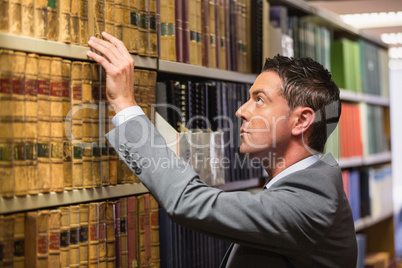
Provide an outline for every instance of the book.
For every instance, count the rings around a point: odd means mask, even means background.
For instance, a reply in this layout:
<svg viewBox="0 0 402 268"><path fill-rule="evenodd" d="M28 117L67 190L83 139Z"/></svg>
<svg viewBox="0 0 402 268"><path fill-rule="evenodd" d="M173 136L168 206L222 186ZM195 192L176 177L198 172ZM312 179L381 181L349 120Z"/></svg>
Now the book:
<svg viewBox="0 0 402 268"><path fill-rule="evenodd" d="M115 241L115 261L116 267L121 267L122 262L121 259L122 256L121 251L121 235L120 230L121 226L120 221L120 200L116 200L115 203L114 212L115 214L114 215Z"/></svg>
<svg viewBox="0 0 402 268"><path fill-rule="evenodd" d="M38 72L38 99L37 103L38 105L38 120L37 124L38 142L37 147L38 153L37 157L38 161L37 170L38 171L37 175L39 188L42 193L50 191L51 175L51 160L50 156L51 136L51 128L50 117L51 113L50 90L51 92L50 83L50 77L51 57L41 56L39 57Z"/></svg>
<svg viewBox="0 0 402 268"><path fill-rule="evenodd" d="M157 29L158 25L157 14L157 7L159 0L149 0L149 51L148 56L156 58L158 57L158 46Z"/></svg>
<svg viewBox="0 0 402 268"><path fill-rule="evenodd" d="M155 198L151 195L150 196L150 212L149 210L150 216L150 236L151 250L151 254L150 267L160 267L160 252L159 247L160 249L159 228L159 216L158 218L159 212L159 207L157 202Z"/></svg>
<svg viewBox="0 0 402 268"><path fill-rule="evenodd" d="M49 218L50 213L49 210L42 210L40 211L32 211L26 212L25 229L25 244L24 242L25 250L25 267L48 267L48 240Z"/></svg>
<svg viewBox="0 0 402 268"><path fill-rule="evenodd" d="M21 35L21 1L19 0L9 0L9 8L8 13L9 11L9 15L8 17L9 21L8 25L9 29L8 29L10 33L19 35L20 33Z"/></svg>
<svg viewBox="0 0 402 268"><path fill-rule="evenodd" d="M118 1L114 1L114 31L115 37L122 41L123 37L123 1L121 0L116 0Z"/></svg>
<svg viewBox="0 0 402 268"><path fill-rule="evenodd" d="M140 267L150 267L151 257L151 242L150 211L150 205L149 194L145 194L138 196L138 211L139 219L138 217L139 225L139 253Z"/></svg>
<svg viewBox="0 0 402 268"><path fill-rule="evenodd" d="M47 39L53 41L57 41L59 36L59 24L58 7L59 1L55 0L55 1L48 0L47 3L47 24L48 26Z"/></svg>
<svg viewBox="0 0 402 268"><path fill-rule="evenodd" d="M167 0L167 11L168 21L167 19L168 27L168 34L167 32L168 38L168 60L171 61L176 61L177 56L176 55L176 27L175 22L176 24L175 17L175 0Z"/></svg>
<svg viewBox="0 0 402 268"><path fill-rule="evenodd" d="M14 215L14 228L13 233L14 235L13 240L14 254L13 263L14 267L24 267L25 263L25 250L24 246L25 240L25 213L18 213Z"/></svg>
<svg viewBox="0 0 402 268"><path fill-rule="evenodd" d="M79 233L79 266L88 266L89 255L88 254L88 242L89 216L89 205L87 204L80 204L79 207L79 226L80 224Z"/></svg>
<svg viewBox="0 0 402 268"><path fill-rule="evenodd" d="M134 46L135 40L131 39L136 37L131 37L131 24L130 5L130 0L123 0L122 7L123 5L123 26L122 28L123 32L123 36L122 40L126 46L129 52L131 51L134 52Z"/></svg>
<svg viewBox="0 0 402 268"><path fill-rule="evenodd" d="M69 206L65 206L59 208L61 216L60 219L60 267L70 267L70 236L71 238L70 231L70 208Z"/></svg>
<svg viewBox="0 0 402 268"><path fill-rule="evenodd" d="M87 42L88 42L90 35L89 37L88 26L88 5L87 1L83 0L79 0L79 40L80 40L79 44L82 46L88 46Z"/></svg>
<svg viewBox="0 0 402 268"><path fill-rule="evenodd" d="M100 91L101 89L100 107L99 112L100 110L100 125L99 129L100 133L100 138L99 143L100 141L101 159L101 178L102 186L110 185L111 183L109 156L109 151L108 142L105 137L105 135L109 130L109 109L108 111L109 105L107 100L106 91L106 74L105 70L101 67L101 86Z"/></svg>
<svg viewBox="0 0 402 268"><path fill-rule="evenodd" d="M128 243L127 222L127 198L125 197L119 199L120 207L120 251L121 267L128 267Z"/></svg>
<svg viewBox="0 0 402 268"><path fill-rule="evenodd" d="M7 1L0 2L0 32L8 32L9 20L9 12L8 8L9 6L9 0L5 0Z"/></svg>
<svg viewBox="0 0 402 268"><path fill-rule="evenodd" d="M61 42L67 43L71 43L72 38L71 31L71 14L72 0L59 0L58 3L58 28L59 26L58 33L58 41Z"/></svg>
<svg viewBox="0 0 402 268"><path fill-rule="evenodd" d="M63 173L64 175L63 156L63 117L62 94L62 59L57 57L52 57L51 64L50 71L51 69L50 90L50 119L51 117L50 127L51 131L50 136L51 141L50 148L51 167L50 168L51 173L50 184L50 190L56 192L64 191L64 180Z"/></svg>
<svg viewBox="0 0 402 268"><path fill-rule="evenodd" d="M154 115L155 111L154 105L156 104L156 84L157 78L156 80L157 72L155 71L148 71L148 85L147 83L148 90L147 99L148 113L147 115L150 120L154 123L155 113Z"/></svg>
<svg viewBox="0 0 402 268"><path fill-rule="evenodd" d="M149 14L149 2L146 1L148 0L140 0L137 2L138 6L138 39L139 43L138 44L138 54L142 56L148 56L149 50Z"/></svg>
<svg viewBox="0 0 402 268"><path fill-rule="evenodd" d="M0 101L2 105L2 109L0 109L0 122L2 127L0 129L0 146L1 150L0 159L0 196L5 197L12 197L14 194L14 185L12 159L12 142L13 138L12 119L13 110L12 101L12 61L13 51L0 49L0 54Z"/></svg>
<svg viewBox="0 0 402 268"><path fill-rule="evenodd" d="M210 43L209 16L209 0L201 0L201 20L202 18L201 25L201 30L202 50L202 66L206 67L210 67L210 62L209 64L210 56Z"/></svg>
<svg viewBox="0 0 402 268"><path fill-rule="evenodd" d="M163 60L168 60L169 49L168 36L169 27L168 18L168 0L160 0L160 10L159 15L160 21L158 34L159 36L159 49L160 51L159 58Z"/></svg>
<svg viewBox="0 0 402 268"><path fill-rule="evenodd" d="M195 2L192 0L182 0L181 5L181 31L182 45L181 43L182 49L182 62L185 63L190 63L190 45L191 47L190 40L190 13L189 15L190 9L190 2ZM194 9L193 15L195 15L195 11Z"/></svg>
<svg viewBox="0 0 402 268"><path fill-rule="evenodd" d="M110 267L115 267L116 258L115 249L115 240L116 242L115 233L115 201L107 201L106 204L106 212L105 216L106 230L106 244L107 250L106 254L107 260L107 266Z"/></svg>
<svg viewBox="0 0 402 268"><path fill-rule="evenodd" d="M175 49L176 61L179 62L183 62L183 40L182 21L182 16L183 16L182 12L183 4L182 2L186 0L174 0L175 6L174 12L175 24Z"/></svg>
<svg viewBox="0 0 402 268"><path fill-rule="evenodd" d="M92 134L91 130L92 126L92 105L93 101L92 92L92 74L91 63L83 63L82 66L82 130L82 168L83 184L84 188L93 188L92 163L93 150L91 140L92 142Z"/></svg>
<svg viewBox="0 0 402 268"><path fill-rule="evenodd" d="M195 13L196 19L196 46L197 50L196 55L196 65L202 66L202 39L202 1L200 0L194 0L196 1L195 5L196 15Z"/></svg>
<svg viewBox="0 0 402 268"><path fill-rule="evenodd" d="M107 247L106 226L106 212L107 202L105 201L101 201L103 202L99 202L99 230L98 234L99 238L99 267L106 267L107 265Z"/></svg>
<svg viewBox="0 0 402 268"><path fill-rule="evenodd" d="M137 1L135 0L130 0L129 3L129 25L128 25L130 32L129 49L130 47L129 52L132 53L137 54L138 52L138 44L139 46L138 37L138 25L139 23L138 18L138 14Z"/></svg>
<svg viewBox="0 0 402 268"><path fill-rule="evenodd" d="M13 73L12 76L12 116L13 140L12 144L13 150L13 156L12 160L13 164L14 194L18 196L26 195L28 191L28 185L26 182L26 161L25 138L25 90L24 79L26 59L26 53L15 51L13 55L12 68Z"/></svg>
<svg viewBox="0 0 402 268"><path fill-rule="evenodd" d="M13 266L14 254L14 231L15 215L5 215L3 221L3 246L4 248L2 260L3 260L3 264L6 268L8 266Z"/></svg>
<svg viewBox="0 0 402 268"><path fill-rule="evenodd" d="M70 83L71 77L71 61L67 60L62 60L62 80L61 84L62 98L62 102L63 138L63 170L64 186L64 190L73 190L72 171L72 143L70 142L71 138L71 132L66 131L66 126L69 125L71 126L71 113L70 115L71 108L70 91L71 87Z"/></svg>
<svg viewBox="0 0 402 268"><path fill-rule="evenodd" d="M47 0L34 0L34 37L36 38L43 39L47 39L48 33L47 9L48 2Z"/></svg>
<svg viewBox="0 0 402 268"><path fill-rule="evenodd" d="M83 176L82 145L82 81L82 62L74 61L71 67L71 88L70 92L71 108L71 133L72 153L71 151L72 159L72 171L73 189L83 189Z"/></svg>
<svg viewBox="0 0 402 268"><path fill-rule="evenodd" d="M4 248L4 215L0 215L0 248L1 256L3 256ZM1 267L3 267L3 257L2 259L1 257L0 262Z"/></svg>
<svg viewBox="0 0 402 268"><path fill-rule="evenodd" d="M80 205L74 205L70 206L70 242L69 257L69 261L70 267L79 267L80 261L80 254L79 256L80 250Z"/></svg>
<svg viewBox="0 0 402 268"><path fill-rule="evenodd" d="M98 267L99 263L99 202L89 203L88 229L88 267Z"/></svg>
<svg viewBox="0 0 402 268"><path fill-rule="evenodd" d="M114 0L106 0L105 3L105 9L104 13L105 17L105 31L110 34L114 36L115 35L114 32L115 27L114 22L115 15L114 14L115 8L114 4Z"/></svg>
<svg viewBox="0 0 402 268"><path fill-rule="evenodd" d="M79 21L80 15L79 17L80 11L80 0L71 0L71 4L70 23L71 43L71 44L78 45L80 44L80 19Z"/></svg>
<svg viewBox="0 0 402 268"><path fill-rule="evenodd" d="M91 65L92 69L92 85L91 116L91 136L92 158L92 171L93 187L102 187L101 174L101 162L100 135L100 107L102 86L101 75L102 67L96 63Z"/></svg>
<svg viewBox="0 0 402 268"><path fill-rule="evenodd" d="M139 262L138 257L138 218L137 197L135 196L128 196L127 199L127 229L128 251L128 267L138 267Z"/></svg>
<svg viewBox="0 0 402 268"><path fill-rule="evenodd" d="M34 35L34 23L32 23L32 21L34 17L34 0L24 0L22 1L21 2L21 34L26 36L33 37ZM6 17L5 19L8 19L8 13ZM5 7L4 10L6 11ZM4 14L0 15L3 16ZM0 28L1 30L1 25Z"/></svg>
<svg viewBox="0 0 402 268"><path fill-rule="evenodd" d="M209 43L208 41L209 47L209 67L213 68L217 68L217 63L216 58L217 60L216 51L216 21L216 0L208 0L208 16L209 20L208 24L209 34L208 32L209 38Z"/></svg>
<svg viewBox="0 0 402 268"><path fill-rule="evenodd" d="M60 267L60 237L61 231L60 227L61 221L61 211L57 209L52 209L54 210L50 210L49 220L48 239L48 267Z"/></svg>

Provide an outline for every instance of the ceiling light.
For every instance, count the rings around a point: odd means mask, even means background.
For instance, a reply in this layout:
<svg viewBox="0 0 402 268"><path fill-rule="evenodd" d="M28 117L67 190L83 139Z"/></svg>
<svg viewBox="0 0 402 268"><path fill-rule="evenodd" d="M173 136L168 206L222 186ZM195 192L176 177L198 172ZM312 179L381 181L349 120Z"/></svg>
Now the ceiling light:
<svg viewBox="0 0 402 268"><path fill-rule="evenodd" d="M372 13L350 14L344 15L340 15L344 22L351 25L356 28L360 29L364 28L368 28L389 27L402 26L402 11L398 11L396 12L388 12Z"/></svg>
<svg viewBox="0 0 402 268"><path fill-rule="evenodd" d="M392 47L394 48L389 48L388 52L390 59L402 59L402 47Z"/></svg>
<svg viewBox="0 0 402 268"><path fill-rule="evenodd" d="M381 39L384 43L394 45L398 44L402 44L402 32L398 32L400 33L385 33L381 34Z"/></svg>

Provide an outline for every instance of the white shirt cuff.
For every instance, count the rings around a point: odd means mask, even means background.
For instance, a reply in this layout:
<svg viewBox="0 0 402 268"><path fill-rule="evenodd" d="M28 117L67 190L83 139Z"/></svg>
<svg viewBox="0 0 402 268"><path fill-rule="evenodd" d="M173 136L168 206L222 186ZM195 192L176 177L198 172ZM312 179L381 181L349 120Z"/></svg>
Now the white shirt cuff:
<svg viewBox="0 0 402 268"><path fill-rule="evenodd" d="M145 115L145 114L141 108L140 106L132 106L124 109L118 113L112 118L112 122L115 127L118 127L119 125L132 118L139 115Z"/></svg>

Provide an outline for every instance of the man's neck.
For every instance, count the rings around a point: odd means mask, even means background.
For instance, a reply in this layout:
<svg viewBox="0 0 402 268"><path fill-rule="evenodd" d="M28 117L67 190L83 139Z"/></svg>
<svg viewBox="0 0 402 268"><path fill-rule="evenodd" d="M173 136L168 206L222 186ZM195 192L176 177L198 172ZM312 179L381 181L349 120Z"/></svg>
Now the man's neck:
<svg viewBox="0 0 402 268"><path fill-rule="evenodd" d="M263 166L268 174L270 179L274 178L277 175L289 167L298 162L313 155L309 152L304 150L301 150L296 153L291 153L285 154L282 156L275 155L274 157L267 158L262 161Z"/></svg>

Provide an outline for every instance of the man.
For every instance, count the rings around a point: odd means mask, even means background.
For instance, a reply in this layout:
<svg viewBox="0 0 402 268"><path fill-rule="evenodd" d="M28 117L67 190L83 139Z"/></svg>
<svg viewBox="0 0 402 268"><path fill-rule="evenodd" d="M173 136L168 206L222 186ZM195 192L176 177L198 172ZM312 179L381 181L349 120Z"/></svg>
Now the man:
<svg viewBox="0 0 402 268"><path fill-rule="evenodd" d="M261 192L254 194L247 192L225 192L208 186L200 181L196 173L184 163L176 160L174 153L166 147L165 141L136 104L133 92L133 76L134 62L121 41L103 32L103 37L110 42L94 38L89 39L89 45L104 56L88 51L88 56L101 64L107 72L107 98L117 114L114 119L116 129L107 134L108 140L126 163L155 197L161 206L174 221L196 230L234 242L222 262L221 267L356 267L357 250L353 219L348 201L343 190L341 171L336 161L329 154L319 158L316 152L322 152L328 133L333 130L340 116L339 90L328 72L320 65L308 59L290 59L279 56L267 61L262 72L250 89L250 98L236 113L242 119L240 151L260 160L268 173L270 180ZM169 168L157 167L158 159L168 160L173 163Z"/></svg>

